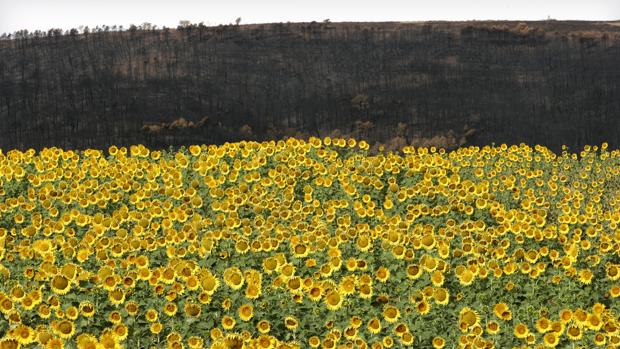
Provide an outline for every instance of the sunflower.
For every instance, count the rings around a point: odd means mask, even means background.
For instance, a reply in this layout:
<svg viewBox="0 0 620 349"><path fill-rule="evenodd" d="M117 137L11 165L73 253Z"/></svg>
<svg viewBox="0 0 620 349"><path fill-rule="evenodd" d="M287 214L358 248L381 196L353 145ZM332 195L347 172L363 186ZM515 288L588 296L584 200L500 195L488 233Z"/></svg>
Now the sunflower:
<svg viewBox="0 0 620 349"><path fill-rule="evenodd" d="M337 310L342 306L343 302L343 298L338 291L334 290L328 292L325 297L325 303L328 309L333 311Z"/></svg>
<svg viewBox="0 0 620 349"><path fill-rule="evenodd" d="M243 347L244 343L243 344L244 341L242 337L236 334L228 334L224 340L225 347L231 349L240 349Z"/></svg>
<svg viewBox="0 0 620 349"><path fill-rule="evenodd" d="M128 315L133 316L137 315L137 314L139 310L139 304L133 301L130 301L125 304L125 310L127 311Z"/></svg>
<svg viewBox="0 0 620 349"><path fill-rule="evenodd" d="M345 262L345 266L349 272L353 272L354 271L357 269L357 261L356 259L351 257L352 258L348 258Z"/></svg>
<svg viewBox="0 0 620 349"><path fill-rule="evenodd" d="M206 292L202 291L204 292L200 292L198 296L198 301L202 304L207 305L211 303L212 299L210 295Z"/></svg>
<svg viewBox="0 0 620 349"><path fill-rule="evenodd" d="M79 310L76 307L72 306L68 308L67 309L65 313L67 318L71 320L76 320L79 314Z"/></svg>
<svg viewBox="0 0 620 349"><path fill-rule="evenodd" d="M45 345L45 349L64 349L64 342L62 339L58 338L50 338Z"/></svg>
<svg viewBox="0 0 620 349"><path fill-rule="evenodd" d="M170 302L174 301L178 296L178 294L176 290L175 290L173 285L173 289L170 290L166 293L165 298Z"/></svg>
<svg viewBox="0 0 620 349"><path fill-rule="evenodd" d="M497 303L494 307L493 309L496 316L502 320L507 321L511 320L512 318L512 313L509 309L507 304L505 303Z"/></svg>
<svg viewBox="0 0 620 349"><path fill-rule="evenodd" d="M252 305L248 304L243 304L238 310L239 316L242 321L249 321L253 316L253 309Z"/></svg>
<svg viewBox="0 0 620 349"><path fill-rule="evenodd" d="M320 346L321 342L320 338L319 337L315 335L316 336L310 336L312 337L308 338L308 343L311 348L317 348ZM265 346L262 348L270 348L266 346ZM259 338L259 344L260 342L260 336Z"/></svg>
<svg viewBox="0 0 620 349"><path fill-rule="evenodd" d="M292 276L286 283L287 290L294 294L299 294L302 290L302 281L300 277L298 276Z"/></svg>
<svg viewBox="0 0 620 349"><path fill-rule="evenodd" d="M186 302L184 306L184 310L185 314L191 318L197 318L200 316L201 312L201 307L200 305L193 302Z"/></svg>
<svg viewBox="0 0 620 349"><path fill-rule="evenodd" d="M525 340L527 342L525 343L532 345L536 343L536 337L533 333L529 333Z"/></svg>
<svg viewBox="0 0 620 349"><path fill-rule="evenodd" d="M606 267L607 279L614 281L620 279L620 266L611 264L612 265L610 265Z"/></svg>
<svg viewBox="0 0 620 349"><path fill-rule="evenodd" d="M77 347L79 349L98 349L99 347L97 338L91 335L87 334L81 334L77 337L76 341Z"/></svg>
<svg viewBox="0 0 620 349"><path fill-rule="evenodd" d="M543 341L544 345L548 348L554 348L559 344L560 340L558 336L555 332L547 332L543 337Z"/></svg>
<svg viewBox="0 0 620 349"><path fill-rule="evenodd" d="M295 274L296 269L294 265L290 263L285 263L280 269L280 274L282 278L286 281L290 278Z"/></svg>
<svg viewBox="0 0 620 349"><path fill-rule="evenodd" d="M614 298L618 298L620 295L620 286L616 284L614 285L612 285L609 291L611 297Z"/></svg>
<svg viewBox="0 0 620 349"><path fill-rule="evenodd" d="M26 295L21 285L20 285L13 287L10 293L13 301L19 301L23 299Z"/></svg>
<svg viewBox="0 0 620 349"><path fill-rule="evenodd" d="M28 279L32 279L33 278L35 273L34 274L34 269L30 267L24 269L24 277Z"/></svg>
<svg viewBox="0 0 620 349"><path fill-rule="evenodd" d="M63 295L67 294L69 291L71 287L70 282L67 278L62 275L57 275L52 278L51 283L51 287L52 291L58 294Z"/></svg>
<svg viewBox="0 0 620 349"><path fill-rule="evenodd" d="M435 288L433 291L433 296L432 296L436 303L441 305L445 305L449 303L449 294L447 289L443 288Z"/></svg>
<svg viewBox="0 0 620 349"><path fill-rule="evenodd" d="M521 323L520 323L516 325L513 332L514 332L515 337L523 339L527 337L529 334L529 330L525 324Z"/></svg>
<svg viewBox="0 0 620 349"><path fill-rule="evenodd" d="M599 330L603 325L603 323L598 315L594 314L589 314L585 323L585 326L589 329L595 331Z"/></svg>
<svg viewBox="0 0 620 349"><path fill-rule="evenodd" d="M200 286L200 283L198 277L194 275L192 275L188 277L186 281L185 280L188 289L192 291L193 291L197 290Z"/></svg>
<svg viewBox="0 0 620 349"><path fill-rule="evenodd" d="M336 342L331 338L324 338L323 342L322 343L322 348L327 349L334 349L336 346Z"/></svg>
<svg viewBox="0 0 620 349"><path fill-rule="evenodd" d="M245 281L242 273L240 269L236 267L229 267L224 272L224 281L231 289L236 290L240 289L243 285Z"/></svg>
<svg viewBox="0 0 620 349"><path fill-rule="evenodd" d="M297 329L299 324L298 320L294 317L289 315L290 316L286 316L284 320L285 327L290 330L295 330Z"/></svg>
<svg viewBox="0 0 620 349"><path fill-rule="evenodd" d="M31 297L33 301L33 305L35 306L41 303L42 301L42 289L41 287L38 289L36 289L30 293L30 297Z"/></svg>
<svg viewBox="0 0 620 349"><path fill-rule="evenodd" d="M137 276L137 274L135 274L132 272L131 274L127 276L122 279L122 284L125 288L129 288L130 289L134 288Z"/></svg>
<svg viewBox="0 0 620 349"><path fill-rule="evenodd" d="M443 349L445 345L445 339L439 336L437 336L432 339L432 344L434 349Z"/></svg>
<svg viewBox="0 0 620 349"><path fill-rule="evenodd" d="M41 304L37 309L37 315L43 319L48 319L51 315L51 311L50 307L46 304Z"/></svg>
<svg viewBox="0 0 620 349"><path fill-rule="evenodd" d="M262 320L257 323L257 327L258 331L262 334L266 334L269 333L270 329L270 325L269 321L265 320Z"/></svg>
<svg viewBox="0 0 620 349"><path fill-rule="evenodd" d="M320 285L314 285L309 289L308 293L310 300L311 300L315 302L321 301L320 300L322 296L322 289Z"/></svg>
<svg viewBox="0 0 620 349"><path fill-rule="evenodd" d="M394 327L394 334L398 336L398 337L402 337L403 334L409 331L408 326L404 323L400 322L402 323L400 323Z"/></svg>
<svg viewBox="0 0 620 349"><path fill-rule="evenodd" d="M478 324L479 324L480 320L479 314L474 310L468 307L463 307L459 313L459 326L461 331L465 332L469 328L473 327Z"/></svg>
<svg viewBox="0 0 620 349"><path fill-rule="evenodd" d="M351 275L344 278L342 280L339 285L339 291L344 295L354 294L357 282L355 275Z"/></svg>
<svg viewBox="0 0 620 349"><path fill-rule="evenodd" d="M605 305L601 303L595 303L592 307L592 313L600 316L605 310Z"/></svg>
<svg viewBox="0 0 620 349"><path fill-rule="evenodd" d="M232 300L229 298L225 298L222 302L222 303L221 307L225 310L227 311L231 308L232 304Z"/></svg>
<svg viewBox="0 0 620 349"><path fill-rule="evenodd" d="M386 283L389 277L390 277L390 270L382 266L376 271L376 277L379 282Z"/></svg>
<svg viewBox="0 0 620 349"><path fill-rule="evenodd" d="M169 344L174 342L178 342L182 339L182 335L178 332L174 330L173 330L166 335L166 340Z"/></svg>
<svg viewBox="0 0 620 349"><path fill-rule="evenodd" d="M566 333L569 339L573 341L576 341L582 338L583 334L583 333L581 329L578 325L571 325L566 329Z"/></svg>
<svg viewBox="0 0 620 349"><path fill-rule="evenodd" d="M458 280L459 278L459 283L463 286L467 286L472 284L475 276L469 269L464 269L461 273L457 275Z"/></svg>
<svg viewBox="0 0 620 349"><path fill-rule="evenodd" d="M17 325L22 323L21 313L15 309L14 309L8 313L7 314L8 319L11 324L15 324Z"/></svg>
<svg viewBox="0 0 620 349"><path fill-rule="evenodd" d="M304 298L303 294L294 294L292 297L293 301L300 304L303 302L303 296Z"/></svg>
<svg viewBox="0 0 620 349"><path fill-rule="evenodd" d="M100 346L106 349L113 349L118 348L118 342L115 337L113 333L106 330L104 330L104 332L100 335L99 340Z"/></svg>
<svg viewBox="0 0 620 349"><path fill-rule="evenodd" d="M192 336L187 339L187 342L190 349L202 349L204 344L204 342L203 338L196 336Z"/></svg>
<svg viewBox="0 0 620 349"><path fill-rule="evenodd" d="M13 330L14 336L18 341L20 345L26 345L31 343L35 341L35 333L33 329L25 325L21 325L19 326Z"/></svg>
<svg viewBox="0 0 620 349"><path fill-rule="evenodd" d="M372 244L371 241L367 236L363 235L361 236L359 236L356 242L356 246L360 252L366 252L371 248Z"/></svg>
<svg viewBox="0 0 620 349"><path fill-rule="evenodd" d="M545 333L549 331L551 326L551 321L545 317L542 317L537 320L535 324L536 330L540 333Z"/></svg>
<svg viewBox="0 0 620 349"><path fill-rule="evenodd" d="M594 343L598 346L603 346L606 342L606 336L602 333L596 333L594 337Z"/></svg>
<svg viewBox="0 0 620 349"><path fill-rule="evenodd" d="M375 317L368 322L367 327L369 331L373 334L376 334L380 332L382 328L380 319L379 319Z"/></svg>
<svg viewBox="0 0 620 349"><path fill-rule="evenodd" d="M21 306L26 310L31 310L34 308L35 304L33 300L30 296L25 296L21 301Z"/></svg>
<svg viewBox="0 0 620 349"><path fill-rule="evenodd" d="M105 290L109 291L113 290L116 287L117 283L117 276L115 275L109 275L105 277L103 281L102 286Z"/></svg>
<svg viewBox="0 0 620 349"><path fill-rule="evenodd" d="M174 316L177 312L178 308L176 304L171 302L165 304L163 310L166 315L170 317Z"/></svg>
<svg viewBox="0 0 620 349"><path fill-rule="evenodd" d="M154 334L159 334L163 329L163 325L159 322L153 322L149 327L150 332Z"/></svg>
<svg viewBox="0 0 620 349"><path fill-rule="evenodd" d="M152 280L152 272L148 267L138 268L138 274L137 279L140 280L147 280L150 282L148 283L153 283L157 281L158 280L153 280L153 282L149 281Z"/></svg>
<svg viewBox="0 0 620 349"><path fill-rule="evenodd" d="M588 319L588 313L584 310L580 308L577 308L573 313L573 318L577 324L584 327Z"/></svg>
<svg viewBox="0 0 620 349"><path fill-rule="evenodd" d="M408 278L413 280L417 279L422 275L423 271L423 270L419 265L415 264L411 264L406 268L407 276Z"/></svg>
<svg viewBox="0 0 620 349"><path fill-rule="evenodd" d="M250 249L250 247L249 242L245 239L239 239L235 244L235 251L239 254L243 254L247 253ZM195 206L197 206L197 207L202 205L201 201L200 204ZM195 197L196 199L200 199L200 197Z"/></svg>
<svg viewBox="0 0 620 349"><path fill-rule="evenodd" d="M108 320L112 323L116 325L122 321L122 314L118 311L113 311L109 313Z"/></svg>
<svg viewBox="0 0 620 349"><path fill-rule="evenodd" d="M231 317L227 315L224 315L221 321L223 328L227 330L232 330L230 329L234 328L236 321Z"/></svg>
<svg viewBox="0 0 620 349"><path fill-rule="evenodd" d="M583 269L579 271L579 276L578 278L581 283L586 284L590 284L592 280L593 276L593 272L588 269Z"/></svg>
<svg viewBox="0 0 620 349"><path fill-rule="evenodd" d="M368 269L368 265L366 261L362 259L358 259L357 262L357 269L361 270L363 271Z"/></svg>
<svg viewBox="0 0 620 349"><path fill-rule="evenodd" d="M349 322L351 327L356 329L360 327L362 324L362 318L356 315L355 315L351 317Z"/></svg>
<svg viewBox="0 0 620 349"><path fill-rule="evenodd" d="M430 305L427 300L423 300L416 304L416 310L417 310L419 314L424 315L428 314L430 310Z"/></svg>
<svg viewBox="0 0 620 349"><path fill-rule="evenodd" d="M316 259L312 258L308 258L307 260L306 258L305 264L306 268L310 269L311 268L315 267L317 264L317 263Z"/></svg>
<svg viewBox="0 0 620 349"><path fill-rule="evenodd" d="M122 289L118 288L116 288L111 291L108 292L108 298L113 305L119 305L125 302L125 293Z"/></svg>
<svg viewBox="0 0 620 349"><path fill-rule="evenodd" d="M164 271L161 274L160 281L164 283L165 284L170 285L174 283L176 276L174 269L168 267L162 270Z"/></svg>
<svg viewBox="0 0 620 349"><path fill-rule="evenodd" d="M573 318L573 314L572 310L568 309L562 309L559 314L560 321L564 324L566 324L570 322Z"/></svg>
<svg viewBox="0 0 620 349"><path fill-rule="evenodd" d="M252 282L254 283L248 284L248 285L245 292L245 297L249 299L256 299L260 296L262 292L261 288L260 283L256 283Z"/></svg>
<svg viewBox="0 0 620 349"><path fill-rule="evenodd" d="M499 333L499 332L501 328L500 324L497 321L493 320L489 320L491 321L487 322L486 327L487 332L492 335Z"/></svg>
<svg viewBox="0 0 620 349"><path fill-rule="evenodd" d="M276 258L270 257L264 259L262 264L263 266L264 271L268 274L270 274L277 270L278 266L278 262Z"/></svg>
<svg viewBox="0 0 620 349"><path fill-rule="evenodd" d="M405 332L400 338L400 343L406 346L410 346L414 343L415 337L409 332Z"/></svg>
<svg viewBox="0 0 620 349"><path fill-rule="evenodd" d="M201 280L201 285L202 289L210 295L213 295L219 286L220 284L219 280L212 274L210 273L205 273L207 274L203 276Z"/></svg>
<svg viewBox="0 0 620 349"><path fill-rule="evenodd" d="M293 256L299 259L305 258L309 253L309 247L304 244L299 244L293 247Z"/></svg>
<svg viewBox="0 0 620 349"><path fill-rule="evenodd" d="M146 311L145 316L146 320L150 322L154 322L157 321L158 317L158 313L155 309L151 308Z"/></svg>
<svg viewBox="0 0 620 349"><path fill-rule="evenodd" d="M384 308L383 312L383 316L386 321L390 323L394 323L395 322L399 319L400 315L400 313L399 309L391 305L389 305Z"/></svg>
<svg viewBox="0 0 620 349"><path fill-rule="evenodd" d="M74 335L75 331L75 327L74 323L68 320L62 320L54 327L54 331L60 338L65 339L71 338Z"/></svg>
<svg viewBox="0 0 620 349"><path fill-rule="evenodd" d="M126 325L120 323L116 325L115 325L113 330L112 332L117 340L118 341L124 341L127 337L128 333L128 329Z"/></svg>
<svg viewBox="0 0 620 349"><path fill-rule="evenodd" d="M431 275L431 281L433 285L433 286L438 287L442 286L444 282L444 275L441 271L437 270L435 270Z"/></svg>
<svg viewBox="0 0 620 349"><path fill-rule="evenodd" d="M373 294L374 294L373 290L372 285L368 284L361 284L363 285L359 286L359 293L360 293L359 297L363 299L368 299L372 298Z"/></svg>
<svg viewBox="0 0 620 349"><path fill-rule="evenodd" d="M80 263L85 263L89 258L91 254L91 252L87 249L79 249L77 253L76 258Z"/></svg>
<svg viewBox="0 0 620 349"><path fill-rule="evenodd" d="M390 336L386 336L382 338L382 343L385 347L390 348L393 346L394 342L393 338Z"/></svg>

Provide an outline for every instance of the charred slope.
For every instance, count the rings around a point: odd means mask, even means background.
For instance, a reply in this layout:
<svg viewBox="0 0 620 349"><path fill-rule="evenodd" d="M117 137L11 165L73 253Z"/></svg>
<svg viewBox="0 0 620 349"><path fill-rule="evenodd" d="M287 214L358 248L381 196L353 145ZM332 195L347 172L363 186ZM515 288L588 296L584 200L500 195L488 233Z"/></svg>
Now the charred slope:
<svg viewBox="0 0 620 349"><path fill-rule="evenodd" d="M141 143L155 148L194 143L220 143L245 139L265 140L290 135L299 136L337 134L364 138L373 143L455 146L469 144L514 143L543 144L557 151L563 143L575 148L608 141L611 147L620 147L620 27L615 23L545 21L541 22L307 23L209 27L201 26L159 30L135 30L62 35L55 31L0 41L0 149L57 146L69 148L103 147Z"/></svg>

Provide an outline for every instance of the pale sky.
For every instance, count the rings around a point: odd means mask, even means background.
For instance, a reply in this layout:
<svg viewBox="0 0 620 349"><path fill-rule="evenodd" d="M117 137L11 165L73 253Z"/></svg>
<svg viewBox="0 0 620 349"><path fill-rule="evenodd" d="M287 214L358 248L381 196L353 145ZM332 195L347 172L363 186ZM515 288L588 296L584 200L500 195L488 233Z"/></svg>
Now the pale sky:
<svg viewBox="0 0 620 349"><path fill-rule="evenodd" d="M620 0L390 0L202 0L0 0L0 33L26 29L30 31L54 28L71 29L84 25L93 28L98 25L122 25L127 28L130 24L139 25L146 21L159 26L176 27L181 19L196 23L203 22L207 25L213 25L233 23L237 17L241 17L241 24L283 22L300 22L321 21L328 18L333 22L348 21L414 21L437 20L542 20L550 17L559 20L620 20Z"/></svg>

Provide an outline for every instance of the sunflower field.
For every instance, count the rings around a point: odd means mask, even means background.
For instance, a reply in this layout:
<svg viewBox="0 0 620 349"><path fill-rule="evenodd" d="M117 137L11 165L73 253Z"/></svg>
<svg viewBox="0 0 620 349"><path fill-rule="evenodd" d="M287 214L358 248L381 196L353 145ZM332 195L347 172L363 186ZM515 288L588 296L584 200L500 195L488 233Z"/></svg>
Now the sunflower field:
<svg viewBox="0 0 620 349"><path fill-rule="evenodd" d="M588 145L579 154L556 154L542 146L469 147L447 152L443 149L406 147L398 151L370 155L367 142L330 137L181 147L174 151L151 151L141 145L100 150L68 151L56 148L0 153L0 349L33 348L59 349L240 348L617 348L620 340L620 151Z"/></svg>

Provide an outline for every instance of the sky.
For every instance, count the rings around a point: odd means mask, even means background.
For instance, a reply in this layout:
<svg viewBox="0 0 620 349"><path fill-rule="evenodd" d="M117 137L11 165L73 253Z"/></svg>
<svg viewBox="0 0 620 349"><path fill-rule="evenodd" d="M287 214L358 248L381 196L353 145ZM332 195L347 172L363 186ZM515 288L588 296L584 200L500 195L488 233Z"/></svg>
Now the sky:
<svg viewBox="0 0 620 349"><path fill-rule="evenodd" d="M84 26L122 25L127 28L130 24L138 25L147 22L160 26L176 27L180 20L213 25L234 23L236 18L241 17L241 24L284 22L308 22L329 19L333 22L350 21L415 21L438 20L543 20L549 18L560 20L620 20L620 0L385 0L211 0L0 0L0 33L10 33L24 28L30 31L54 28L69 29Z"/></svg>

